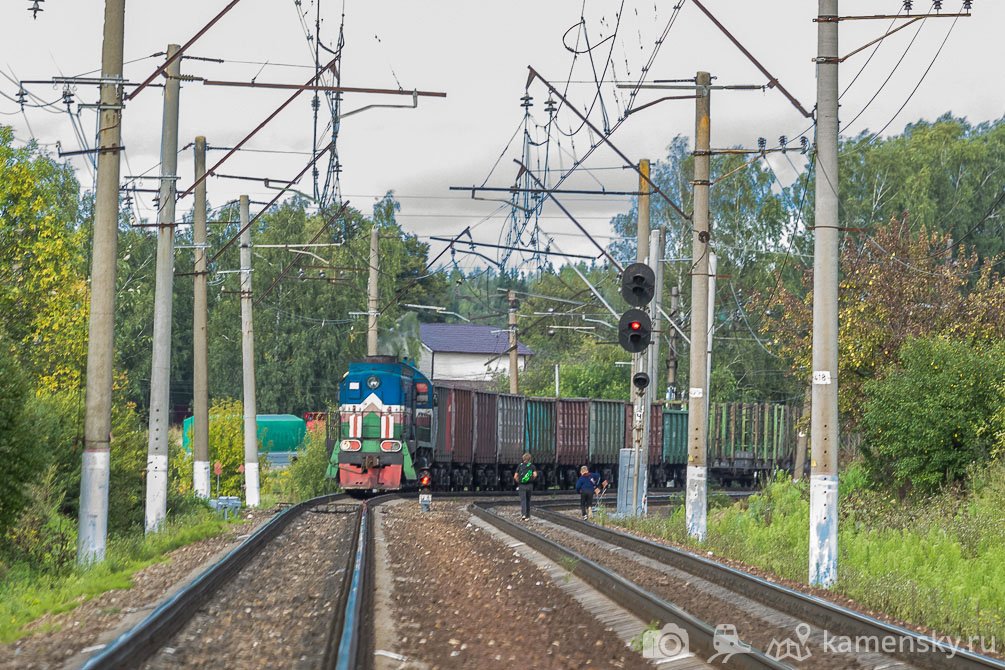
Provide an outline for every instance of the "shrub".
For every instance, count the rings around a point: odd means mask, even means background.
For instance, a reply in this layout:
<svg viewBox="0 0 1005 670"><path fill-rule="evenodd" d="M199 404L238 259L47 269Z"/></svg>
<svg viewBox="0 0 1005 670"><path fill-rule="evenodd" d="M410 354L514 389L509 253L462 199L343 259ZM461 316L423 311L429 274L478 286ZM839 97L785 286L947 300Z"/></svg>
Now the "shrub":
<svg viewBox="0 0 1005 670"><path fill-rule="evenodd" d="M902 491L932 492L948 482L965 481L970 464L986 462L993 445L991 417L1002 410L1003 399L1000 387L1005 379L1005 348L1001 345L972 347L962 342L937 337L907 341L899 351L899 365L887 370L883 378L867 382L864 416L867 440L863 450L865 466L873 482L897 486Z"/></svg>
<svg viewBox="0 0 1005 670"><path fill-rule="evenodd" d="M336 491L338 487L336 481L325 477L329 457L326 444L326 434L324 428L316 428L307 433L304 443L304 448L297 451L297 460L288 467L284 477L288 486L288 493L290 497L298 501L305 500Z"/></svg>
<svg viewBox="0 0 1005 670"><path fill-rule="evenodd" d="M42 573L62 574L72 567L75 559L77 534L75 522L59 512L66 494L59 486L55 466L50 465L37 483L30 483L25 486L28 503L16 523L7 533L16 559L25 559Z"/></svg>
<svg viewBox="0 0 1005 670"><path fill-rule="evenodd" d="M33 480L43 467L43 453L33 433L33 428L25 413L25 405L31 394L28 379L8 350L6 344L0 339L0 464L0 538L8 527L16 521L26 501L25 483Z"/></svg>

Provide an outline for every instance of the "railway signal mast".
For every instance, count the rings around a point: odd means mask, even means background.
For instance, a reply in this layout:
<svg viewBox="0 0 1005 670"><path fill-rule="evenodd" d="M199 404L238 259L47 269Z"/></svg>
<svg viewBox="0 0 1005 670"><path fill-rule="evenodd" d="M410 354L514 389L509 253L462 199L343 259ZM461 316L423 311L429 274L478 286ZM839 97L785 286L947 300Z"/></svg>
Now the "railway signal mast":
<svg viewBox="0 0 1005 670"><path fill-rule="evenodd" d="M646 464L650 407L648 390L650 383L648 371L649 347L652 341L652 322L647 307L656 293L655 275L651 267L645 263L636 263L626 267L622 275L621 295L632 308L623 313L619 321L618 332L619 342L626 351L632 354L632 381L631 398L633 406L632 449L622 449L619 461L618 514L640 516L645 513L646 485L647 481Z"/></svg>

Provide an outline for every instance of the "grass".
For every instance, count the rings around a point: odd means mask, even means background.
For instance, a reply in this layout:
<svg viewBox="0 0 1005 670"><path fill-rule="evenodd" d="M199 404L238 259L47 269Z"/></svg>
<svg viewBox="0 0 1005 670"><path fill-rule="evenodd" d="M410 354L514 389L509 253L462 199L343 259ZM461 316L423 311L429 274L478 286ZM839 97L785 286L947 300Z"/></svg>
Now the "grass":
<svg viewBox="0 0 1005 670"><path fill-rule="evenodd" d="M56 576L40 573L31 566L23 563L10 567L0 586L0 643L7 644L29 634L23 627L46 614L56 614L70 610L88 599L114 589L127 589L132 586L131 575L149 565L166 560L165 554L174 549L205 538L219 535L235 522L226 522L210 510L198 510L166 521L161 532L146 537L141 528L122 536L109 538L105 562L87 567L76 567L67 574Z"/></svg>
<svg viewBox="0 0 1005 670"><path fill-rule="evenodd" d="M999 641L1005 639L1005 464L999 463L974 474L969 491L954 490L914 501L902 501L887 493L867 489L861 471L854 466L841 476L838 581L833 590L864 606L945 634L964 637L978 636ZM773 482L757 495L733 504L710 500L706 542L699 544L687 536L683 506L674 510L669 518L617 519L602 513L596 521L634 530L761 568L784 578L805 583L808 574L809 494L806 481L794 485L786 479Z"/></svg>

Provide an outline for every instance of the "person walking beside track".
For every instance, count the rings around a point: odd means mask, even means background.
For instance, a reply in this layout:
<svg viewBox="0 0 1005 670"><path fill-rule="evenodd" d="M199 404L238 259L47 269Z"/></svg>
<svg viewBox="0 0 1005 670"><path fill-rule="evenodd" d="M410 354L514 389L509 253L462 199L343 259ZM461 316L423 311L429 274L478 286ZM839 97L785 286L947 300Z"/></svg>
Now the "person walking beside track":
<svg viewBox="0 0 1005 670"><path fill-rule="evenodd" d="M524 520L530 520L531 493L534 486L534 482L538 475L538 471L531 461L531 457L530 453L523 453L522 462L518 467L514 475L514 480L517 484L521 503L521 518Z"/></svg>
<svg viewBox="0 0 1005 670"><path fill-rule="evenodd" d="M591 473L588 467L584 465L580 469L580 476L576 484L576 489L580 494L581 513L583 519L592 519L592 509L594 497L600 490L600 475L596 473Z"/></svg>

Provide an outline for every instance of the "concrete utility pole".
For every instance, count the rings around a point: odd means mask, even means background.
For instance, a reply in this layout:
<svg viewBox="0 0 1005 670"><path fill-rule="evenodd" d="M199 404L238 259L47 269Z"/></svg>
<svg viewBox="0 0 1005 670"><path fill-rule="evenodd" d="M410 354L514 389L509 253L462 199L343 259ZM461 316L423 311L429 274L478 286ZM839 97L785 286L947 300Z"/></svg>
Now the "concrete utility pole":
<svg viewBox="0 0 1005 670"><path fill-rule="evenodd" d="M797 428L794 465L793 468L793 481L797 482L801 480L804 474L808 438L807 427L801 426ZM812 404L812 384L807 384L803 403L798 420L802 424L810 409Z"/></svg>
<svg viewBox="0 0 1005 670"><path fill-rule="evenodd" d="M207 279L207 204L206 183L204 179L194 191L195 203L193 229L194 259L193 369L193 484L196 495L202 498L210 498L210 468L208 442L208 348L207 329L208 315L206 285ZM197 181L204 175L206 167L206 137L195 137L194 153L195 177Z"/></svg>
<svg viewBox="0 0 1005 670"><path fill-rule="evenodd" d="M714 321L717 263L717 255L713 252L709 252L708 257L709 276L708 281L708 297L707 308L708 314L707 327L706 370L706 387L705 400L706 422L709 420L710 392L713 342L714 338Z"/></svg>
<svg viewBox="0 0 1005 670"><path fill-rule="evenodd" d="M709 223L710 155L710 73L697 72L696 139L694 167L693 259L691 289L691 338L688 405L688 455L686 497L686 522L689 535L701 541L705 540L706 530L707 467L706 463L708 423L705 397L708 393L707 364L709 260L710 227Z"/></svg>
<svg viewBox="0 0 1005 670"><path fill-rule="evenodd" d="M640 391L632 382L629 386L633 408L633 440L632 505L629 513L635 516L643 516L645 512L645 503L648 475L648 446L650 429L651 399L651 385ZM648 181L650 164L648 159L639 159L639 193L637 235L637 255L636 262L651 265L651 251L650 236L652 232L650 228L649 204L650 198ZM649 373L651 352L647 349L632 356L632 380L639 373ZM655 311L648 306L643 308L651 314Z"/></svg>
<svg viewBox="0 0 1005 670"><path fill-rule="evenodd" d="M671 328L669 333L670 341L670 351L668 351L667 366L667 374L666 378L667 382L665 400L668 405L679 407L679 403L677 397L676 379L677 365L677 332L676 328ZM679 306L679 287L674 285L671 289L671 310L669 315L675 322L678 318Z"/></svg>
<svg viewBox="0 0 1005 670"><path fill-rule="evenodd" d="M639 164L640 179L639 184L637 227L637 251L636 262L643 263L648 262L650 241L650 193L648 180L650 172L650 163L648 159L640 159Z"/></svg>
<svg viewBox="0 0 1005 670"><path fill-rule="evenodd" d="M517 317L518 302L514 291L510 290L507 292L508 304L509 364L509 389L511 394L519 394L518 348Z"/></svg>
<svg viewBox="0 0 1005 670"><path fill-rule="evenodd" d="M809 583L829 588L837 579L838 484L837 471L838 439L838 295L838 92L838 22L832 19L838 17L838 0L819 0L817 79L816 162L812 367L810 526L809 553Z"/></svg>
<svg viewBox="0 0 1005 670"><path fill-rule="evenodd" d="M648 371L651 382L648 389L649 403L661 402L658 383L661 340L663 327L662 320L663 292L663 265L662 258L665 246L666 234L666 226L661 226L650 232L650 267L654 270L655 280L655 286L654 307L652 316L653 340L649 354L649 360ZM673 327L667 324L672 331Z"/></svg>
<svg viewBox="0 0 1005 670"><path fill-rule="evenodd" d="M168 66L164 92L161 151L161 180L159 198L157 255L156 260L152 360L151 364L148 451L146 482L145 529L147 533L158 531L166 515L168 455L168 431L170 415L170 371L174 261L174 233L177 172L180 72L181 57ZM179 49L179 45L168 45L167 58L172 57Z"/></svg>
<svg viewBox="0 0 1005 670"><path fill-rule="evenodd" d="M252 308L251 249L251 233L249 225L249 197L241 195L240 200L240 212L242 231L240 239L241 282L242 348L245 472L245 502L248 507L257 507L260 503L258 452L256 387L254 361L254 338Z"/></svg>
<svg viewBox="0 0 1005 670"><path fill-rule="evenodd" d="M84 437L79 508L77 562L81 564L103 561L106 549L114 343L114 310L116 274L121 126L123 53L125 0L105 0L100 97L97 172L92 253Z"/></svg>
<svg viewBox="0 0 1005 670"><path fill-rule="evenodd" d="M376 356L378 352L378 342L377 319L379 296L379 234L378 225L374 223L370 232L369 274L368 291L368 319L367 342L367 356Z"/></svg>

